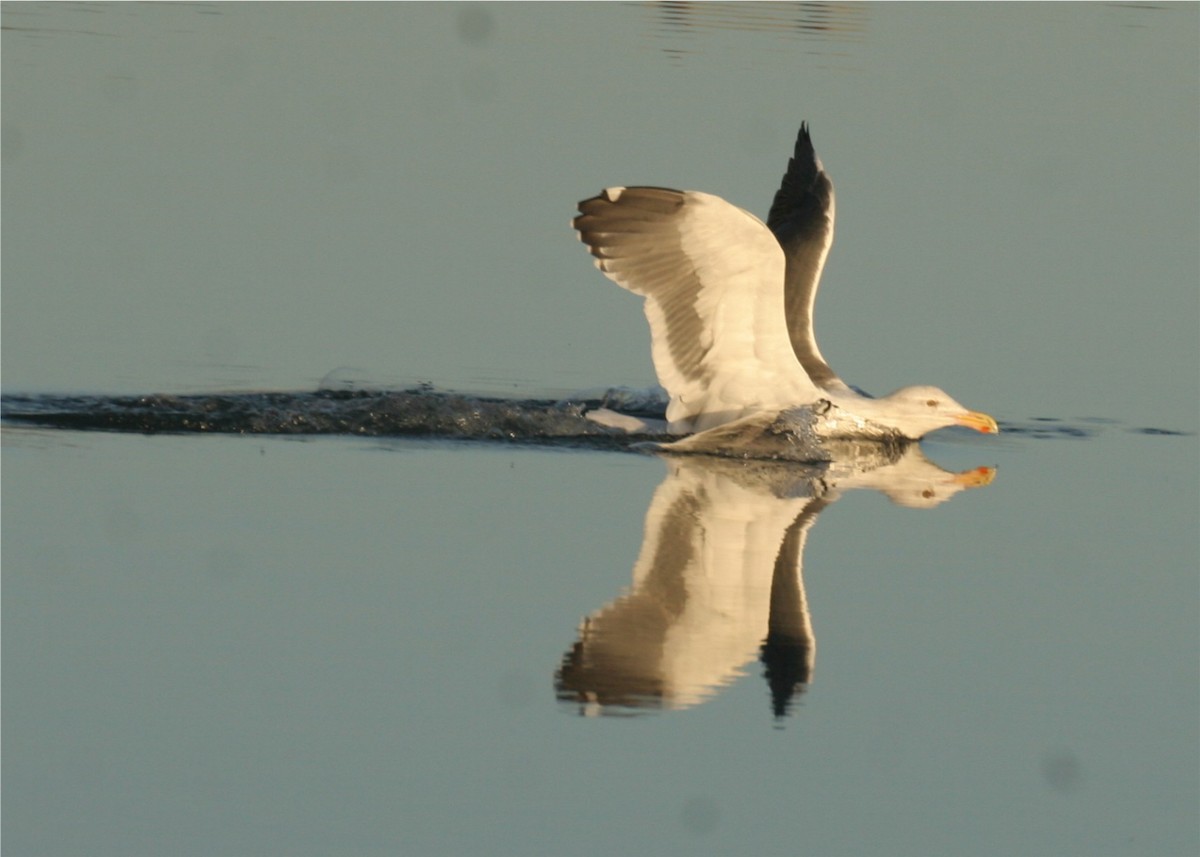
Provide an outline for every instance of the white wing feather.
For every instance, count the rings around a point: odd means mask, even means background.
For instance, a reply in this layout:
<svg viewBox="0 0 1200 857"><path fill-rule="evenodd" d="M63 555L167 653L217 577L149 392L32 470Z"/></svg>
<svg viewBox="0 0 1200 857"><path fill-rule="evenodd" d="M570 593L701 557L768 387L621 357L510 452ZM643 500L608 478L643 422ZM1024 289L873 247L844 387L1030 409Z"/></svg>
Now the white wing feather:
<svg viewBox="0 0 1200 857"><path fill-rule="evenodd" d="M597 267L617 284L646 298L645 310L651 329L653 358L658 380L671 396L667 414L672 434L699 431L756 413L776 411L817 401L823 394L804 371L793 351L784 313L785 257L777 239L759 218L717 197L706 193L643 187L606 189L601 195L580 203L581 214L573 223L597 260Z"/></svg>

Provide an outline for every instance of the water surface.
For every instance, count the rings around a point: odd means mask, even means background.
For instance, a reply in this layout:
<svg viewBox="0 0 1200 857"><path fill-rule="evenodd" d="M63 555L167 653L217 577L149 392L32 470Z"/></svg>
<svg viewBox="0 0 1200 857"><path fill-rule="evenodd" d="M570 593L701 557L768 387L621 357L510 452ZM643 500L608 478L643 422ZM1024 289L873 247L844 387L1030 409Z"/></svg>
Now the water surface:
<svg viewBox="0 0 1200 857"><path fill-rule="evenodd" d="M5 425L3 432L4 839L11 854L482 854L1196 854L1200 767L1197 334L1200 212L1195 5L454 5L3 5L3 388L11 394L145 395L411 386L553 398L566 391L653 382L639 302L598 275L568 226L575 202L608 185L642 183L707 190L764 215L800 121L807 120L838 191L838 230L816 316L823 351L841 376L876 393L928 381L1015 429L996 438L935 434L918 451L941 472L995 477L921 509L879 489L800 469L788 490L687 471L647 453L416 438L87 432ZM635 648L639 692L612 701L564 672L572 654L647 607L664 611ZM714 534L749 508L746 543L795 547L802 591L774 585L777 563L677 563L669 575L642 561L669 531L678 545L731 543ZM762 659L771 628L790 632L792 694L779 717L779 660ZM671 596L702 591L707 573L731 601Z"/></svg>

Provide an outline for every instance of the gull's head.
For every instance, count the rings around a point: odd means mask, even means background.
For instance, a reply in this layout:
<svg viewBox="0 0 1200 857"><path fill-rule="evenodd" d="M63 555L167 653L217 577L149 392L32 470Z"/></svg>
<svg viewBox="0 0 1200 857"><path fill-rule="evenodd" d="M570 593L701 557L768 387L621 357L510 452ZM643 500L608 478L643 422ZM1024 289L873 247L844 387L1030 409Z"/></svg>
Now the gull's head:
<svg viewBox="0 0 1200 857"><path fill-rule="evenodd" d="M969 410L939 388L928 386L913 386L903 388L876 401L886 414L880 421L888 423L910 439L918 439L928 433L938 429L953 426L962 426L987 434L996 434L1000 430L994 418L984 413Z"/></svg>

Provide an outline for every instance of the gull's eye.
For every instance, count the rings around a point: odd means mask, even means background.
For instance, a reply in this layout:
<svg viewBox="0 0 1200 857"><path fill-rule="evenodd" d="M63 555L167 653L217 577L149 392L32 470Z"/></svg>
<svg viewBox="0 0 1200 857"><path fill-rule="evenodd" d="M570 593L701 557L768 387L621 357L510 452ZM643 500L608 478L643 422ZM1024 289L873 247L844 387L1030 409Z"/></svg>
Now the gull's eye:
<svg viewBox="0 0 1200 857"><path fill-rule="evenodd" d="M926 405L932 408L938 406L938 400L934 399L930 399L926 401Z"/></svg>

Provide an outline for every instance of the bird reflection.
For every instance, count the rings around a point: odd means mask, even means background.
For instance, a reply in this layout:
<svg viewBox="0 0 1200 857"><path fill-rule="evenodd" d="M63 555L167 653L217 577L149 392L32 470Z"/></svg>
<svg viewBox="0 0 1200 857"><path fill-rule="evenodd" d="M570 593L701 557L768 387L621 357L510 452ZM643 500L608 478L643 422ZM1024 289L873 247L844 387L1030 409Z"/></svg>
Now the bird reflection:
<svg viewBox="0 0 1200 857"><path fill-rule="evenodd" d="M812 681L816 646L802 574L804 544L815 519L845 491L863 487L881 491L897 504L913 508L932 508L964 489L989 484L995 470L983 467L961 473L948 472L926 459L917 445L887 448L866 444L846 450L833 461L809 465L700 456L664 456L667 472L646 513L643 543L628 591L582 621L578 639L563 658L555 679L558 699L585 714L633 714L652 709L682 709L701 703L738 678L757 656L769 687L774 715L781 719Z"/></svg>

